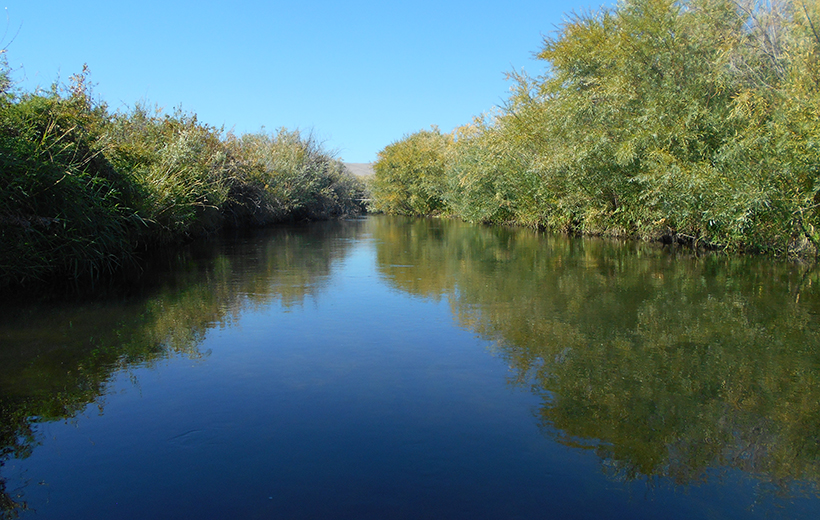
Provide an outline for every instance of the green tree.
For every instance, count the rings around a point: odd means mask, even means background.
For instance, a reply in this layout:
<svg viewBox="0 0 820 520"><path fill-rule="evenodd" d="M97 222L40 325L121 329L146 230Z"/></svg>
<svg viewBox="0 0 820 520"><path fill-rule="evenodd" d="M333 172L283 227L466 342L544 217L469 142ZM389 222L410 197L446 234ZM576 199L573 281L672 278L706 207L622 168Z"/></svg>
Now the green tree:
<svg viewBox="0 0 820 520"><path fill-rule="evenodd" d="M436 127L429 130L423 130L410 135L384 148L379 154L374 166L375 175L373 185L374 208L387 213L410 215L429 215L443 212L445 208L444 198L446 161L448 156L448 149L454 140L451 134L442 134Z"/></svg>
<svg viewBox="0 0 820 520"><path fill-rule="evenodd" d="M546 38L537 57L545 63L545 74L533 77L513 73L514 90L501 112L457 130L446 158L446 183L442 198L450 212L472 222L508 222L571 231L666 238L739 250L807 253L820 251L820 185L817 181L818 101L818 61L820 38L817 3L804 1L708 0L625 0L613 8L573 15L556 33ZM412 169L423 164L413 142L418 139L411 135L385 149L374 195L384 211L423 215L440 210L434 202L441 186L423 190L422 175Z"/></svg>

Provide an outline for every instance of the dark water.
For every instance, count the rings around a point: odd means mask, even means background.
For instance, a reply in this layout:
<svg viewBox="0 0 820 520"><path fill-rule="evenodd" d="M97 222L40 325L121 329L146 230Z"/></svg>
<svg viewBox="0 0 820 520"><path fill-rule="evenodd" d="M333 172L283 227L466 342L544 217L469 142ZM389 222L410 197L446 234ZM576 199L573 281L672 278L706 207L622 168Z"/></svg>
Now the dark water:
<svg viewBox="0 0 820 520"><path fill-rule="evenodd" d="M63 519L118 518L820 518L820 276L804 266L753 258L697 257L649 245L545 236L526 231L473 226L457 222L378 218L282 228L248 236L228 238L171 255L145 274L140 286L60 303L4 302L0 318L0 504L4 517Z"/></svg>

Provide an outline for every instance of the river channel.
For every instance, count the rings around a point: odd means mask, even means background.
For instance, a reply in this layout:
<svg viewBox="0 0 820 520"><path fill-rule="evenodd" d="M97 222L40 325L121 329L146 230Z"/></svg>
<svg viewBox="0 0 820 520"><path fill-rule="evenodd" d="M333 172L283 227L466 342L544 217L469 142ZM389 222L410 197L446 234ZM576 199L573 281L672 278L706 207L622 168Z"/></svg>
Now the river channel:
<svg viewBox="0 0 820 520"><path fill-rule="evenodd" d="M196 243L153 260L135 283L62 298L2 298L0 313L0 518L46 519L245 518L305 519L756 518L820 518L820 273L805 264L763 258L700 254L645 243L556 236L520 229L477 226L455 221L374 216L363 219L287 226Z"/></svg>

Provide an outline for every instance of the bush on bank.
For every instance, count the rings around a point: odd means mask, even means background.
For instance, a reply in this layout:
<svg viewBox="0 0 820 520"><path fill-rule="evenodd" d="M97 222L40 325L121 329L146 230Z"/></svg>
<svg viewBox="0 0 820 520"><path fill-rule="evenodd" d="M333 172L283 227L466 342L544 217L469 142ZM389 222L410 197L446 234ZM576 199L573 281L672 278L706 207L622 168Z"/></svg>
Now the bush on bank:
<svg viewBox="0 0 820 520"><path fill-rule="evenodd" d="M406 215L425 215L438 213L444 209L445 169L447 150L452 142L452 136L443 134L436 127L428 131L420 131L390 145L380 152L379 159L374 165L375 175L372 188L374 200L374 210Z"/></svg>
<svg viewBox="0 0 820 520"><path fill-rule="evenodd" d="M321 147L312 136L284 129L274 134L236 136L200 122L195 115L178 111L167 115L140 105L126 113L111 113L105 104L94 100L87 85L88 70L71 77L71 86L44 93L15 93L4 70L0 76L0 288L45 279L95 279L134 262L139 252L160 243L174 242L214 232L222 227L263 225L292 220L331 218L363 212L364 185L345 170L344 165Z"/></svg>
<svg viewBox="0 0 820 520"><path fill-rule="evenodd" d="M765 3L746 0L627 0L610 9L573 16L554 35L546 38L537 58L546 63L547 72L537 77L511 73L515 89L499 112L453 131L446 150L440 149L444 205L435 209L472 222L512 223L579 233L629 235L780 254L817 254L820 249L820 194L818 148L820 138L820 8L817 3L798 0ZM412 177L416 166L430 161L428 156L405 155L402 167L392 160L394 150L417 138L415 133L385 148L375 166L378 198L390 194L390 203L376 202L384 211L397 212L409 203L411 193L390 189L396 178Z"/></svg>

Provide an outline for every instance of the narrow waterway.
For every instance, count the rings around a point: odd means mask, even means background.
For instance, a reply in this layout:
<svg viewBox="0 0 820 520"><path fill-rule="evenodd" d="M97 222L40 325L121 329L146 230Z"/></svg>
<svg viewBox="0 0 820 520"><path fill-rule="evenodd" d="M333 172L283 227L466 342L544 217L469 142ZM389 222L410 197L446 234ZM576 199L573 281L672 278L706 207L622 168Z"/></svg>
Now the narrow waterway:
<svg viewBox="0 0 820 520"><path fill-rule="evenodd" d="M208 518L820 518L820 274L804 265L752 257L698 256L649 244L552 236L519 229L489 228L452 221L375 216L368 219L289 226L197 244L153 262L137 284L74 298L34 302L0 301L0 518L85 519Z"/></svg>

